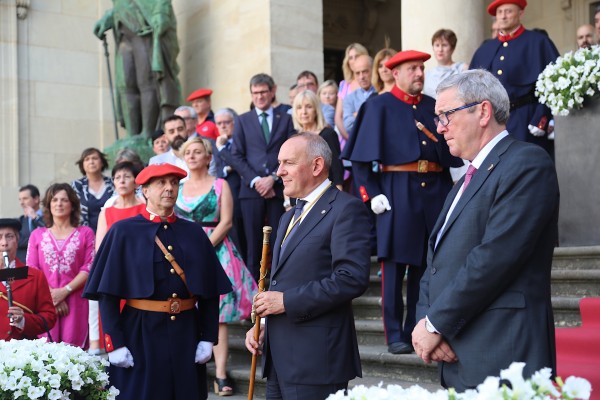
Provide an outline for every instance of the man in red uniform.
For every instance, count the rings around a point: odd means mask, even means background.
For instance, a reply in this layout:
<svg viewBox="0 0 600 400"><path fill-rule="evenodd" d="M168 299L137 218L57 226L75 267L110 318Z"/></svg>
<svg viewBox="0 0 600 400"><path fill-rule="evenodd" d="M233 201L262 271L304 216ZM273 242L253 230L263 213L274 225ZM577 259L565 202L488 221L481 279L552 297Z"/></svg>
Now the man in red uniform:
<svg viewBox="0 0 600 400"><path fill-rule="evenodd" d="M218 130L214 122L214 118L211 111L211 99L212 91L211 89L201 88L191 93L186 100L191 103L191 105L197 113L198 119L197 118L196 133L201 136L214 140L216 140L219 135Z"/></svg>
<svg viewBox="0 0 600 400"><path fill-rule="evenodd" d="M56 321L56 311L50 293L48 283L43 273L36 269L30 268L25 279L14 280L11 284L13 305L9 308L6 283L0 280L0 340L21 339L33 339L53 327ZM25 265L16 257L17 247L21 225L17 219L0 219L0 253L6 252L9 260L7 268L4 262L4 257L0 257L0 269L11 268L19 268Z"/></svg>

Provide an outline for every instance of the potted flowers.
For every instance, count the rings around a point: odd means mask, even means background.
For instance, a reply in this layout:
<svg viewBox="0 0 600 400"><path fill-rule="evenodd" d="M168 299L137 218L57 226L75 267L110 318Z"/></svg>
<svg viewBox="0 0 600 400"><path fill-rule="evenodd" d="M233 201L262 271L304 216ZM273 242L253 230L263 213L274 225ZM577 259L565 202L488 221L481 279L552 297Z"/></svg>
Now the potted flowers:
<svg viewBox="0 0 600 400"><path fill-rule="evenodd" d="M597 212L595 199L600 196L600 186L594 183L600 181L600 175L596 163L600 155L600 142L597 137L600 124L600 61L600 46L596 46L567 53L546 67L539 76L536 86L536 94L541 102L550 107L555 117L555 160L561 193L559 217L559 246L589 246L600 245L600 216Z"/></svg>
<svg viewBox="0 0 600 400"><path fill-rule="evenodd" d="M61 343L48 343L44 338L35 340L12 340L8 342L0 341L0 399L47 399L51 400L66 399L75 399L104 400L115 399L119 392L115 387L108 388L108 374L104 371L109 362L97 356L90 355L80 348Z"/></svg>
<svg viewBox="0 0 600 400"><path fill-rule="evenodd" d="M569 114L570 110L583 108L585 100L597 98L600 92L600 46L593 46L589 48L585 48L574 51L568 52L546 67L539 76L536 85L536 95L541 103L547 105L555 116L558 115L565 116Z"/></svg>
<svg viewBox="0 0 600 400"><path fill-rule="evenodd" d="M591 385L587 380L575 377L570 377L563 383L560 378L556 378L556 383L551 380L551 370L547 367L533 374L529 380L524 380L522 373L525 363L513 362L508 369L501 371L500 377L489 377L474 390L469 390L463 393L456 393L453 389L447 390L441 389L433 393L419 386L415 386L405 389L397 385L388 385L386 389L381 386L371 387L358 386L348 391L346 396L342 390L329 396L327 400L340 400L344 399L353 400L411 400L415 399L424 400L560 400L588 400L591 394ZM501 384L501 379L510 382L510 388L505 384Z"/></svg>

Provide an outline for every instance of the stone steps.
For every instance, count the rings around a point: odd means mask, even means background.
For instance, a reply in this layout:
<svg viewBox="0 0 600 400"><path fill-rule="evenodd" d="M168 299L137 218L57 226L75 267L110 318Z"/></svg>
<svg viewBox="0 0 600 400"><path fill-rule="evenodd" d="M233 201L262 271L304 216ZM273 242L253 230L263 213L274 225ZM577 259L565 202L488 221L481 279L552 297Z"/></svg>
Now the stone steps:
<svg viewBox="0 0 600 400"><path fill-rule="evenodd" d="M356 378L350 385L376 385L382 382L384 386L390 384L398 384L406 387L417 383L431 390L439 389L437 371L434 365L426 365L415 355L393 355L387 352L381 315L381 278L377 276L379 265L372 257L370 284L365 294L353 301L354 314L363 371L363 378ZM583 297L600 297L600 246L576 248L557 248L554 254L552 276L552 303L557 327L580 325L579 300ZM230 325L230 363L228 368L237 385L237 393L246 393L247 389L251 358L244 345L245 334L251 327L249 321ZM264 381L257 377L255 385L255 398L259 400L264 398ZM257 372L261 372L260 363Z"/></svg>

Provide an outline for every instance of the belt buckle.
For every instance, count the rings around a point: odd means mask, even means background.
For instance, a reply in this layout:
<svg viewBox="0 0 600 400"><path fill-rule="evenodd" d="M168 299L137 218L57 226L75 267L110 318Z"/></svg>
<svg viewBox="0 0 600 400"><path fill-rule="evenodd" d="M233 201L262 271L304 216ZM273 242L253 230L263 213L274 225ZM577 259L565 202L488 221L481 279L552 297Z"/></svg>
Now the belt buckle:
<svg viewBox="0 0 600 400"><path fill-rule="evenodd" d="M419 173L427 173L428 171L428 160L418 160L418 164L417 171Z"/></svg>
<svg viewBox="0 0 600 400"><path fill-rule="evenodd" d="M181 311L181 299L177 298L170 298L168 299L169 303L169 314L173 315L175 314L179 314Z"/></svg>

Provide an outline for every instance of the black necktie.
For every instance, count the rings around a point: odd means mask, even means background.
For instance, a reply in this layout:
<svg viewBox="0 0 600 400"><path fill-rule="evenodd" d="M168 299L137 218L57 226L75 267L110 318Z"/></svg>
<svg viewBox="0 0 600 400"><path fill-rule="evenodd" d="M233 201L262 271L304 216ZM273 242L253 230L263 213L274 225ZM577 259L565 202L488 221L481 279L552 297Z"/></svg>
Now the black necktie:
<svg viewBox="0 0 600 400"><path fill-rule="evenodd" d="M292 227L287 236L282 244L282 251L296 231L300 223L299 219L303 211L304 206L307 202L306 200L302 200L298 199L295 206L294 211L294 216L292 220Z"/></svg>

